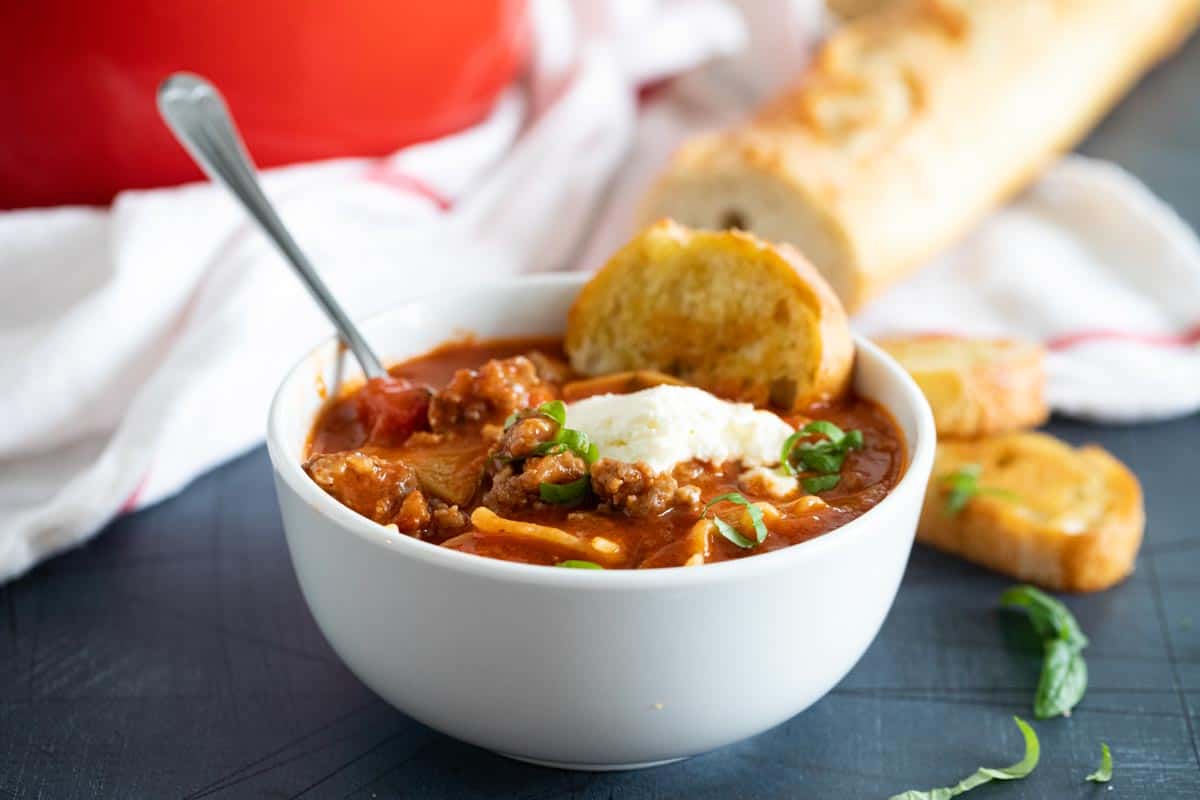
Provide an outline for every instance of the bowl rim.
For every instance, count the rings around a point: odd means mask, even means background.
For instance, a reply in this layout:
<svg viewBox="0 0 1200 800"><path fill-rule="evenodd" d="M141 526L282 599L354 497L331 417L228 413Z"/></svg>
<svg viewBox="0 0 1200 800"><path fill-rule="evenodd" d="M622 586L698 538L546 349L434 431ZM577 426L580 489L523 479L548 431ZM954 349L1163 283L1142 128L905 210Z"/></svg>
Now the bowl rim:
<svg viewBox="0 0 1200 800"><path fill-rule="evenodd" d="M289 458L281 421L285 393L299 378L300 371L336 338L332 335L311 348L287 370L275 392L269 408L266 442L274 474L299 498L340 530L358 537L392 557L411 558L445 570L493 580L551 587L572 586L595 590L632 590L665 589L746 579L772 572L794 568L831 550L844 549L855 539L870 534L875 521L897 506L902 492L918 491L923 495L933 460L936 438L933 416L927 400L909 374L890 355L860 335L854 334L856 359L863 354L881 364L890 379L896 383L914 414L916 443L909 443L912 454L903 477L881 501L856 519L812 539L780 549L743 558L692 567L670 567L642 570L569 570L501 560L453 550L389 530L338 503L307 477L298 461ZM448 293L494 292L520 286L581 286L591 274L579 272L515 276L441 290L437 294L443 300ZM368 328L387 318L413 312L429 294L423 294L357 321Z"/></svg>

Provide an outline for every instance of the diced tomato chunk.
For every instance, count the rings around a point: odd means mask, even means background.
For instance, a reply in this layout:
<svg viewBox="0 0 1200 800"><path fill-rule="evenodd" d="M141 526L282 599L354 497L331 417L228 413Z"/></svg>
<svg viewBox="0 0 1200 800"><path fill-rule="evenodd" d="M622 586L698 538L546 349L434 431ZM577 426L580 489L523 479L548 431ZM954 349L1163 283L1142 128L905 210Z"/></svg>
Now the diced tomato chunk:
<svg viewBox="0 0 1200 800"><path fill-rule="evenodd" d="M357 395L359 419L367 436L367 443L385 447L396 447L402 445L414 431L428 429L428 411L431 393L428 388L416 385L406 380L388 376L370 379Z"/></svg>

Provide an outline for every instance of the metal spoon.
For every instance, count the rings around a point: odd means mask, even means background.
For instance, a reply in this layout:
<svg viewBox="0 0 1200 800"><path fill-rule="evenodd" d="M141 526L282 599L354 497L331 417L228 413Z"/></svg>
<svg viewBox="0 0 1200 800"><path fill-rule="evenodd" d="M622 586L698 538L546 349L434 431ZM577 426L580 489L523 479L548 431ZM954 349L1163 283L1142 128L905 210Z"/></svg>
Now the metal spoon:
<svg viewBox="0 0 1200 800"><path fill-rule="evenodd" d="M296 243L263 193L256 177L255 169L219 91L205 79L189 73L174 73L161 84L157 92L157 105L168 126L194 160L213 181L222 184L236 196L246 210L278 248L330 320L369 378L385 376L386 371L357 328L343 310Z"/></svg>

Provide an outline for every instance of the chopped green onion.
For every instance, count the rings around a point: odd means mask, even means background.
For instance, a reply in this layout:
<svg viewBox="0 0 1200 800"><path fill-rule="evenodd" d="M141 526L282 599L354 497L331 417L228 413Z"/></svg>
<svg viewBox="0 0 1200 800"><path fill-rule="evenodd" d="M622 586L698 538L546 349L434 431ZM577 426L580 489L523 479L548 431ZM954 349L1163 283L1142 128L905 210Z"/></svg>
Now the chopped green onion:
<svg viewBox="0 0 1200 800"><path fill-rule="evenodd" d="M535 414L547 417L561 426L565 425L566 411L565 404L559 399L540 404L534 411ZM510 414L504 421L504 430L508 430L514 424L526 415L526 409L518 409Z"/></svg>
<svg viewBox="0 0 1200 800"><path fill-rule="evenodd" d="M804 478L801 482L806 492L810 494L816 494L836 488L840 481L840 475L834 474L828 474Z"/></svg>
<svg viewBox="0 0 1200 800"><path fill-rule="evenodd" d="M529 452L531 456L557 455L570 451L575 453L589 466L599 458L598 449L585 432L566 427L567 406L559 399L540 404L534 412L557 423L557 429L552 439L538 444ZM587 494L590 484L589 476L585 475L578 480L563 484L539 483L539 496L544 502L562 505L576 503ZM506 429L520 416L518 411L506 423Z"/></svg>
<svg viewBox="0 0 1200 800"><path fill-rule="evenodd" d="M591 561L570 559L559 562L555 566L561 568L583 569L590 570L602 570L605 568Z"/></svg>
<svg viewBox="0 0 1200 800"><path fill-rule="evenodd" d="M548 483L544 482L539 484L539 495L542 500L550 504L564 505L577 502L585 496L588 490L589 484L588 475L577 480L563 484Z"/></svg>
<svg viewBox="0 0 1200 800"><path fill-rule="evenodd" d="M560 427L554 438L549 441L540 443L534 447L530 454L540 456L544 455L557 454L570 450L579 456L589 465L598 458L598 449L590 440L586 433L570 428Z"/></svg>
<svg viewBox="0 0 1200 800"><path fill-rule="evenodd" d="M1101 742L1102 752L1101 763L1097 770L1086 776L1085 780L1098 783L1106 783L1110 781L1112 777L1112 760L1111 753L1108 744Z"/></svg>
<svg viewBox="0 0 1200 800"><path fill-rule="evenodd" d="M739 493L734 492L721 495L714 498L707 503L703 511L705 517L713 505L724 501L736 503L746 508L756 535L756 541L752 541L744 536L731 525L715 515L712 520L722 536L743 549L750 548L765 541L768 532L763 519L762 510Z"/></svg>
<svg viewBox="0 0 1200 800"><path fill-rule="evenodd" d="M556 440L564 444L570 449L582 457L586 457L591 445L590 439L586 433L578 430L564 427L559 430Z"/></svg>
<svg viewBox="0 0 1200 800"><path fill-rule="evenodd" d="M550 418L561 426L565 426L566 416L566 407L562 400L554 400L543 403L537 407L537 413L543 416Z"/></svg>

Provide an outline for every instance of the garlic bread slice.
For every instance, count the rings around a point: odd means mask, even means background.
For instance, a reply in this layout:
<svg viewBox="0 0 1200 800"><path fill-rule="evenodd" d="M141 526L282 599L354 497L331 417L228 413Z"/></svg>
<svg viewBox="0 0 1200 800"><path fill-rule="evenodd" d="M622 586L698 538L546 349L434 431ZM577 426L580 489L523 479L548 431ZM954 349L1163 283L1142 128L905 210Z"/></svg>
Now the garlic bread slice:
<svg viewBox="0 0 1200 800"><path fill-rule="evenodd" d="M844 310L831 288L799 253L787 246L777 247L741 231L695 231L665 219L644 230L618 252L584 287L569 312L565 348L574 369L587 376L647 369L665 373L726 398L790 411L836 398L845 391L850 378L854 350Z"/></svg>
<svg viewBox="0 0 1200 800"><path fill-rule="evenodd" d="M945 436L976 437L1034 427L1047 420L1049 411L1045 398L1045 351L1040 345L1009 339L990 339L947 336L915 336L884 339L878 343L910 373L930 403L938 433Z"/></svg>
<svg viewBox="0 0 1200 800"><path fill-rule="evenodd" d="M1144 513L1141 487L1130 469L1102 448L1092 445L1076 448L1045 433L1030 432L940 443L918 530L919 541L1015 578L1055 590L1088 592L1108 588L1130 574L1143 537Z"/></svg>

